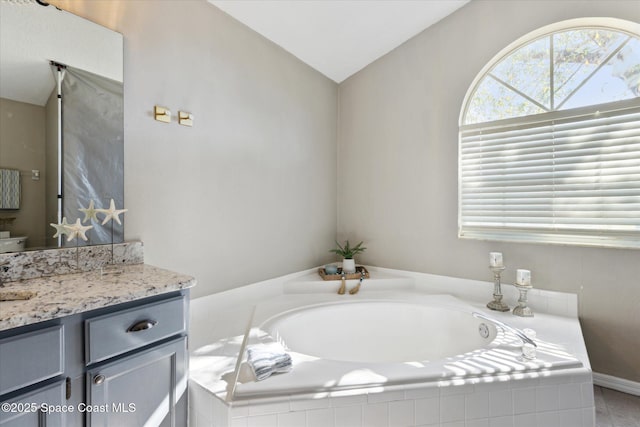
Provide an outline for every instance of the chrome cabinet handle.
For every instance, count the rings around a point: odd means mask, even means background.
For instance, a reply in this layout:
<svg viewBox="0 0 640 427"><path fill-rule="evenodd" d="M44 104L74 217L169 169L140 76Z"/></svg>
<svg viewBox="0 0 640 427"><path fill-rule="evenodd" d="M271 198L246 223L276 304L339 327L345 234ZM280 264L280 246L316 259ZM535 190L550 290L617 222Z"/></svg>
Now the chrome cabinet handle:
<svg viewBox="0 0 640 427"><path fill-rule="evenodd" d="M106 377L102 374L98 374L93 377L93 382L95 385L99 385L103 383L106 379Z"/></svg>
<svg viewBox="0 0 640 427"><path fill-rule="evenodd" d="M138 322L132 325L127 329L127 333L132 332L136 332L150 329L155 326L158 322L154 320L147 319Z"/></svg>

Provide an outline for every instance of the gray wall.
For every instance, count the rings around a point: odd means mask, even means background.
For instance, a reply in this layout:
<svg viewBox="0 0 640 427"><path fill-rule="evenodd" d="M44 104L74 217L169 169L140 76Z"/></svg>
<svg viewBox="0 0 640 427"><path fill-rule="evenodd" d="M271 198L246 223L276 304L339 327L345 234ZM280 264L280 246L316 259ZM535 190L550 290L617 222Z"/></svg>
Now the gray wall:
<svg viewBox="0 0 640 427"><path fill-rule="evenodd" d="M124 37L125 183L126 239L141 239L145 245L145 259L147 263L191 274L199 280L191 295L197 297L315 266L330 259L327 251L333 244L336 227L336 159L337 85L281 49L203 0L100 1L56 1L65 9L122 33ZM193 113L196 119L192 128L154 121L152 114L155 104L170 108L176 117L179 109Z"/></svg>
<svg viewBox="0 0 640 427"><path fill-rule="evenodd" d="M635 1L512 1L472 1L472 2L342 83L339 89L338 188L338 237L365 240L369 249L362 260L375 265L489 281L488 251L504 252L506 265L505 282L514 282L516 268L531 269L534 287L579 294L581 324L594 371L640 382L640 251L474 241L457 239L457 152L459 115L465 93L475 76L492 57L516 39L542 26L566 19L590 16L608 16L640 21L640 9Z"/></svg>
<svg viewBox="0 0 640 427"><path fill-rule="evenodd" d="M41 106L7 99L0 97L0 168L17 169L21 171L21 197L19 210L0 210L0 218L12 217L16 219L9 225L0 227L4 231L10 231L12 237L27 236L26 248L43 246L45 242L39 239L44 236L45 224L45 213L44 209L46 168L45 159L45 108ZM40 170L40 180L31 180L31 170Z"/></svg>

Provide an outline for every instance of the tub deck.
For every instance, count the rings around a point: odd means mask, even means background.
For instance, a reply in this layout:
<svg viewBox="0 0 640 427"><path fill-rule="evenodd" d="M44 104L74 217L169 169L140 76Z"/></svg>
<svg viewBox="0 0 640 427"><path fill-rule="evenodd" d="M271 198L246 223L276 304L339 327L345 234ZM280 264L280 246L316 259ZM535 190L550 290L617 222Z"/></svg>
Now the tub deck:
<svg viewBox="0 0 640 427"><path fill-rule="evenodd" d="M352 301L406 301L440 307L444 306L482 312L518 328L532 328L537 332L537 356L535 360L525 361L521 359L521 340L510 332L500 333L492 346L434 361L410 360L400 363L369 363L328 360L290 351L293 362L293 370L289 373L273 375L266 380L258 382L253 379L248 366L243 362L232 401L300 394L322 394L339 391L361 391L366 394L367 389L396 388L408 385L416 386L431 382L440 386L451 384L472 384L513 379L533 379L547 376L553 371L580 368L584 365L577 357L573 356L571 343L563 342L566 338L562 332L579 327L575 319L539 314L532 318L518 318L508 313L493 312L481 306L468 303L448 295L422 295L416 292L378 292L348 297ZM226 400L242 341L243 335L231 336L194 351L190 361L191 379L214 393L222 400ZM257 305L252 324L249 345L272 340L271 336L257 327L273 315L289 310L323 302L345 303L346 296L308 295L283 295ZM326 331L330 334L339 331Z"/></svg>

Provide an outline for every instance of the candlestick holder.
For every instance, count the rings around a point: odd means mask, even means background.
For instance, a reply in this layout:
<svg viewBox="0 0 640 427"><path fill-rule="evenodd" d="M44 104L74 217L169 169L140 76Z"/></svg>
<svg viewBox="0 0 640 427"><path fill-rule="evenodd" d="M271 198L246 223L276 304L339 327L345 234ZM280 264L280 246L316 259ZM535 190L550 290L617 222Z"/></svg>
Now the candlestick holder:
<svg viewBox="0 0 640 427"><path fill-rule="evenodd" d="M100 213L105 216L101 225L106 225L110 220L111 224L111 261L101 268L101 275L108 274L119 274L123 273L123 269L119 266L115 264L114 253L114 222L116 222L120 225L122 225L119 215L129 211L126 209L116 209L115 200L111 199L109 209L96 209L96 213Z"/></svg>
<svg viewBox="0 0 640 427"><path fill-rule="evenodd" d="M501 273L505 270L505 266L489 266L490 270L493 272L494 278L494 290L493 295L494 299L486 305L487 307L492 310L504 312L511 310L502 300L503 297L501 289Z"/></svg>
<svg viewBox="0 0 640 427"><path fill-rule="evenodd" d="M515 286L519 291L519 295L518 304L513 310L513 314L517 316L524 317L533 317L534 315L530 307L527 306L527 292L532 289L532 285L524 285L516 283Z"/></svg>
<svg viewBox="0 0 640 427"><path fill-rule="evenodd" d="M114 254L114 225L112 220L110 225L111 229L111 256L110 262L104 265L100 268L100 276L107 275L118 275L124 272L123 268L115 263Z"/></svg>

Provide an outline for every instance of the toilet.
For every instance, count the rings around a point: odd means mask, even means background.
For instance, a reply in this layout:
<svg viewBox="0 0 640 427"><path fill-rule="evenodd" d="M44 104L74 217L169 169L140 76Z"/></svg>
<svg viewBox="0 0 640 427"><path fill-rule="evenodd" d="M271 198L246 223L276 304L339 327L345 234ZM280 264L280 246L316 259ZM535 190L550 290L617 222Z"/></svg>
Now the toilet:
<svg viewBox="0 0 640 427"><path fill-rule="evenodd" d="M0 239L0 253L15 252L20 252L25 250L25 244L27 239L26 235L21 237L13 237Z"/></svg>

